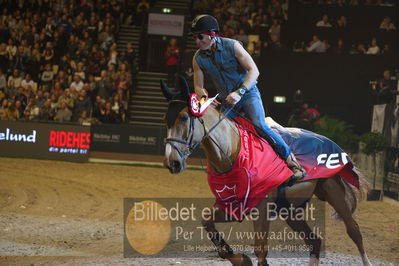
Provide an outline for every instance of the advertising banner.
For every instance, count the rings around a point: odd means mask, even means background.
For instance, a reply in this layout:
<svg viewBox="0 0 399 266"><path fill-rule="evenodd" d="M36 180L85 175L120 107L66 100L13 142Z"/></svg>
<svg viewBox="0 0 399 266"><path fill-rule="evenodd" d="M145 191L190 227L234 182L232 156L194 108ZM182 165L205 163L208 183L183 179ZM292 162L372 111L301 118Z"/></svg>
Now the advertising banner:
<svg viewBox="0 0 399 266"><path fill-rule="evenodd" d="M25 157L43 159L65 160L67 161L84 162L88 160L91 141L90 127L74 125L38 123L26 122L0 121L0 156Z"/></svg>
<svg viewBox="0 0 399 266"><path fill-rule="evenodd" d="M160 155L161 149L163 154L163 147L162 130L165 128L159 127L126 125L110 125L101 124L99 125L91 125L92 139L92 150L95 151L105 152L128 153L141 154Z"/></svg>
<svg viewBox="0 0 399 266"><path fill-rule="evenodd" d="M92 125L91 128L92 137L91 150L101 152L130 153L135 154L158 155L164 155L165 149L166 130L165 127L151 126L123 125L111 125L100 124L96 125ZM204 158L204 150L199 146L190 157L195 158Z"/></svg>
<svg viewBox="0 0 399 266"><path fill-rule="evenodd" d="M148 34L158 35L177 36L183 36L184 26L184 15L157 14L159 13L150 13L148 21Z"/></svg>

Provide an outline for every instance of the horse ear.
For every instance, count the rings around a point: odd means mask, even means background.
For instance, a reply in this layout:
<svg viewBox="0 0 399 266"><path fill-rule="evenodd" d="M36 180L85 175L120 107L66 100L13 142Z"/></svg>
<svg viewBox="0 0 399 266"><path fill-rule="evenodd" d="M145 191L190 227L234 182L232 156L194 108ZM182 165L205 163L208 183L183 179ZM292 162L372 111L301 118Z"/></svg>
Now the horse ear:
<svg viewBox="0 0 399 266"><path fill-rule="evenodd" d="M161 89L164 95L168 102L178 93L172 91L168 86L165 81L161 79L160 82Z"/></svg>
<svg viewBox="0 0 399 266"><path fill-rule="evenodd" d="M183 76L179 75L178 78L178 88L181 92L182 98L184 100L188 100L190 93L190 89L186 80Z"/></svg>

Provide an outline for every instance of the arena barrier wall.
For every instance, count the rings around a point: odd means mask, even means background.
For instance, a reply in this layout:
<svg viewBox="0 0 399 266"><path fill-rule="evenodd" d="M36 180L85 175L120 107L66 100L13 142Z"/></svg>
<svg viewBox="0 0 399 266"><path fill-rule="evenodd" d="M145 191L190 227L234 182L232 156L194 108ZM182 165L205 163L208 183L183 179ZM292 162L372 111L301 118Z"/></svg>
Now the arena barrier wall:
<svg viewBox="0 0 399 266"><path fill-rule="evenodd" d="M67 161L82 162L88 161L91 139L90 127L86 126L64 124L48 123L18 122L10 121L0 121L0 156L21 157L44 159L63 160Z"/></svg>
<svg viewBox="0 0 399 266"><path fill-rule="evenodd" d="M165 148L166 130L164 127L152 126L122 125L113 125L100 124L91 126L92 139L91 148L92 151L101 152L124 153L154 155L164 155ZM204 158L204 153L200 146L191 156L195 158Z"/></svg>

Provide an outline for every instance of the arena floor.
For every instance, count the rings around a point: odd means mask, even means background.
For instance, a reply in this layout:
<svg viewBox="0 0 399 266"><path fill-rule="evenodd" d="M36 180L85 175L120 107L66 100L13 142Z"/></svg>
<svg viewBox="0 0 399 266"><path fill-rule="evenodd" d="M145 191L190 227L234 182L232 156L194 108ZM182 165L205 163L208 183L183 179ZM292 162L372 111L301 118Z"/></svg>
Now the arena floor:
<svg viewBox="0 0 399 266"><path fill-rule="evenodd" d="M79 163L26 159L0 158L0 265L150 265L230 265L219 259L212 253L209 258L129 259L123 259L123 198L158 197L212 197L208 187L204 173L200 171L187 171L179 175L171 175L166 169L144 167L87 163ZM364 239L366 249L372 262L377 265L399 265L399 205L391 202L361 202L356 216ZM343 223L327 218L326 231L326 243L327 257L321 262L331 265L354 265L360 263L356 247L346 234ZM272 265L295 265L308 263L306 259L271 259ZM330 214L331 208L325 210Z"/></svg>

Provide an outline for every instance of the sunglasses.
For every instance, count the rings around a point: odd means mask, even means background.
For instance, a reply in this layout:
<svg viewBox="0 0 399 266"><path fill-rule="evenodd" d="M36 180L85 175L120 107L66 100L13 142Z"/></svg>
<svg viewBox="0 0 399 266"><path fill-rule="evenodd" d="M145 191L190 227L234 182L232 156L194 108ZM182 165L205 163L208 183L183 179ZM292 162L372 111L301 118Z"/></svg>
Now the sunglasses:
<svg viewBox="0 0 399 266"><path fill-rule="evenodd" d="M199 39L199 40L203 40L205 37L206 36L210 36L208 35L198 34L193 36L194 40Z"/></svg>

